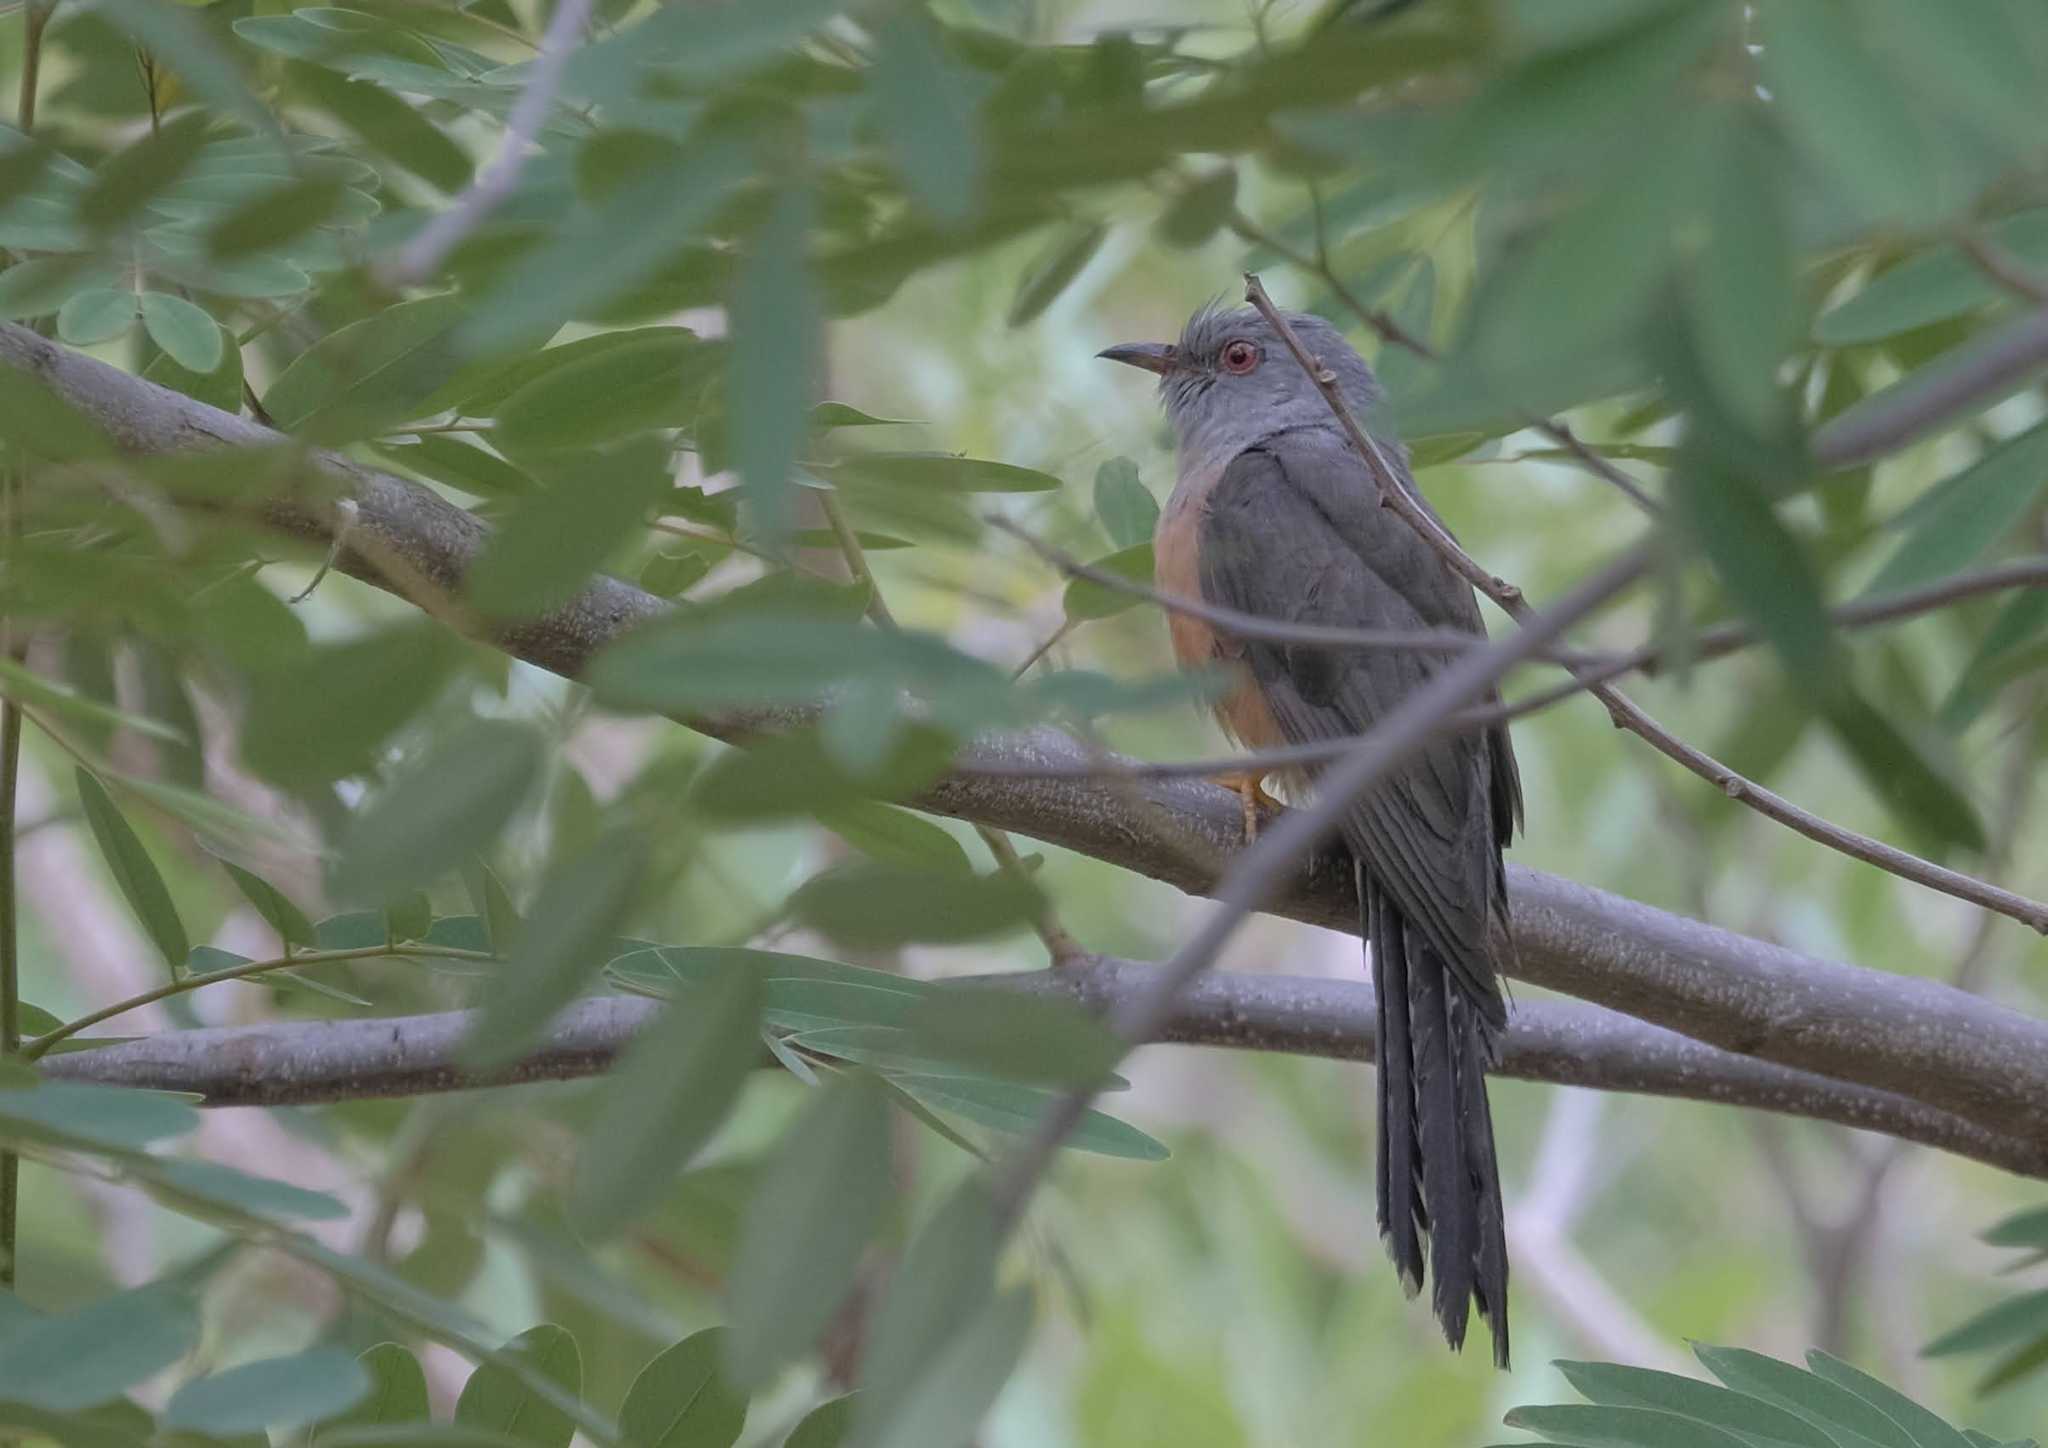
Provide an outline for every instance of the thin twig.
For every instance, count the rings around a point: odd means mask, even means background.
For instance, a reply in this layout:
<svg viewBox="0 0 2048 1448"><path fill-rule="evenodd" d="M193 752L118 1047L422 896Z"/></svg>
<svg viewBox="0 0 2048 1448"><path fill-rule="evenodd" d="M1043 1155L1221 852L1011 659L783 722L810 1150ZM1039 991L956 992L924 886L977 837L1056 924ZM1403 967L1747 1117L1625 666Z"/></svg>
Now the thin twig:
<svg viewBox="0 0 2048 1448"><path fill-rule="evenodd" d="M32 133L35 128L43 34L55 5L55 0L26 0L23 9L23 52L17 106L17 127L25 133Z"/></svg>
<svg viewBox="0 0 2048 1448"><path fill-rule="evenodd" d="M413 955L437 958L486 961L496 958L488 953L413 941L321 951L306 951L258 961L246 961L214 971L185 976L115 1002L67 1022L22 1045L22 1058L35 1061L60 1042L94 1025L133 1010L213 984L252 977L281 970L355 960Z"/></svg>
<svg viewBox="0 0 2048 1448"><path fill-rule="evenodd" d="M380 280L393 290L430 278L455 247L511 194L553 101L569 56L582 37L593 7L593 0L558 0L523 90L510 113L498 151L450 207L438 214L404 245L388 265L380 269Z"/></svg>
<svg viewBox="0 0 2048 1448"><path fill-rule="evenodd" d="M1632 701L1608 684L1592 681L1587 689L1606 706L1615 725L1638 735L1669 758L1716 786L1727 796L1819 843L1904 878L2010 917L2048 935L2048 906L1828 821L1751 781L1669 732ZM1247 298L1263 315L1321 391L1345 431L1376 476L1383 503L1407 521L1460 573L1518 620L1529 611L1519 589L1494 576L1470 558L1418 502L1350 412L1336 386L1335 376L1307 351L1287 320L1278 312L1255 276L1247 275Z"/></svg>
<svg viewBox="0 0 2048 1448"><path fill-rule="evenodd" d="M1074 618L1065 618L1057 628L1036 646L1011 672L1012 680L1019 679L1063 641L1077 624Z"/></svg>
<svg viewBox="0 0 2048 1448"><path fill-rule="evenodd" d="M1317 255L1312 258L1260 228L1240 211L1229 222L1232 231L1245 240L1262 245L1295 266L1315 275L1345 307L1386 343L1397 346L1431 363L1441 361L1435 349L1399 324L1388 312L1368 306L1339 278L1329 259L1320 216L1317 222ZM1563 420L1528 411L1517 411L1526 425L1548 436L1590 472L1613 485L1640 508L1653 517L1661 512L1661 505L1625 472L1580 439Z"/></svg>
<svg viewBox="0 0 2048 1448"><path fill-rule="evenodd" d="M1181 991L1211 965L1239 923L1281 889L1304 856L1334 830L1361 793L1438 733L1445 718L1490 687L1516 662L1529 657L1642 577L1652 556L1647 545L1636 545L1581 584L1549 610L1531 614L1520 629L1483 649L1462 654L1386 715L1341 762L1318 780L1318 797L1310 807L1288 812L1232 863L1217 892L1218 906L1140 992L1121 1004L1111 1017L1112 1028L1131 1046L1153 1037L1171 1016ZM1015 1222L1064 1138L1082 1118L1099 1091L1094 1087L1073 1090L1052 1106L1030 1138L1000 1167L993 1190L1000 1221Z"/></svg>
<svg viewBox="0 0 2048 1448"><path fill-rule="evenodd" d="M1977 267L2000 286L2021 298L2039 306L2048 306L2048 284L2010 252L1979 231L1967 228L1958 235L1957 244Z"/></svg>

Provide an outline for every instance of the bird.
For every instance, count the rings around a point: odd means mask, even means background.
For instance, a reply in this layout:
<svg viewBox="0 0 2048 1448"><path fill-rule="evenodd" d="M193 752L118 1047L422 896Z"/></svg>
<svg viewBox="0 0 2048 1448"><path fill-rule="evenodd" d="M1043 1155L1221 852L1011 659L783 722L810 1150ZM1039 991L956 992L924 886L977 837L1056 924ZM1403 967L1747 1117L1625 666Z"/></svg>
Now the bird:
<svg viewBox="0 0 2048 1448"><path fill-rule="evenodd" d="M1511 957L1503 850L1523 818L1521 782L1505 724L1436 736L1352 803L1341 820L1377 1002L1376 1223L1409 1297L1431 1285L1433 1312L1450 1347L1461 1350L1473 1307L1490 1328L1494 1364L1509 1367L1508 1263L1500 1177L1486 1079L1509 1015L1501 976ZM1211 305L1196 311L1174 343L1119 343L1098 355L1157 374L1160 400L1176 434L1177 482L1158 519L1153 543L1157 592L1276 620L1322 626L1486 634L1474 590L1412 525L1381 503L1375 476L1311 374L1259 310ZM1171 647L1183 669L1225 668L1233 678L1214 706L1224 731L1249 750L1327 742L1363 734L1448 663L1451 653L1235 639L1197 616L1170 612ZM1323 317L1287 313L1287 322L1364 427L1379 412L1384 393L1369 365ZM1399 442L1370 434L1387 470L1429 515ZM1315 766L1281 775L1290 790L1315 788ZM1256 789L1256 773L1228 782Z"/></svg>

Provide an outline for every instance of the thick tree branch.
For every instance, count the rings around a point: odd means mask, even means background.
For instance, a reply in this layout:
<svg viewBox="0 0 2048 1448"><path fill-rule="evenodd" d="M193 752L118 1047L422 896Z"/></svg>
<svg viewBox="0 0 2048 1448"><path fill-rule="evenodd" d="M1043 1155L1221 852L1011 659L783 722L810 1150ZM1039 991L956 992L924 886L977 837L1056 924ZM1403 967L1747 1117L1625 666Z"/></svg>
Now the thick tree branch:
<svg viewBox="0 0 2048 1448"><path fill-rule="evenodd" d="M659 1004L641 997L607 996L582 1001L561 1015L543 1045L504 1071L476 1074L456 1065L471 1013L194 1029L49 1057L39 1067L53 1079L196 1093L210 1106L298 1105L587 1077L604 1071ZM1950 1151L2029 1176L2048 1177L2048 1139L2022 1132L1998 1132L1904 1097L1742 1057L1595 1006L1553 1000L1518 1004L1503 1042L1501 1074L1524 1079L1719 1103L1835 1122ZM1371 1062L1376 1002L1366 982L1218 972L1190 985L1156 1036L1159 1041ZM1069 968L975 979L1033 992L1069 994L1096 1009L1112 1013L1153 984L1157 966L1092 956Z"/></svg>
<svg viewBox="0 0 2048 1448"><path fill-rule="evenodd" d="M1517 977L1605 1005L1732 1051L1915 1099L2006 1134L2048 1139L2048 1025L1934 982L1823 961L1538 872L1510 866ZM909 803L1066 847L1199 893L1209 892L1243 836L1240 801L1227 791L1196 780L1028 779L955 773L942 777ZM424 488L331 456L318 464L350 488L358 513L338 567L429 608L454 594L488 538L486 525ZM218 446L276 446L277 434L40 339L23 327L0 323L0 361L40 377L131 451L150 453ZM615 579L601 576L563 608L503 631L498 642L535 666L574 677L599 649L630 626L666 612L663 601ZM1298 919L1355 932L1355 898L1347 870L1328 853L1311 859L1269 909ZM963 764L1081 766L1103 758L1058 730L1043 729L981 740L962 754ZM330 540L331 508L281 501L267 511L273 525L324 545ZM802 711L689 722L727 739L801 720Z"/></svg>

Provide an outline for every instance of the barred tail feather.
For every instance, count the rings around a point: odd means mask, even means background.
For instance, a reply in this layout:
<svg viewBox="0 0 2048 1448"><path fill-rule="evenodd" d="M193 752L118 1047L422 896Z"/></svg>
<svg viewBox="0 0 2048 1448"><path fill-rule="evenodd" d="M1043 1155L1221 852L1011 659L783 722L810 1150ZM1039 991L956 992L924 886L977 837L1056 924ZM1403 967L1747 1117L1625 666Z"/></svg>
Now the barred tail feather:
<svg viewBox="0 0 2048 1448"><path fill-rule="evenodd" d="M1494 1361L1505 1368L1509 1358L1505 1225L1485 1074L1493 1059L1492 1032L1479 1008L1459 988L1443 961L1406 926L1393 902L1369 880L1360 879L1379 1010L1377 1037L1380 1130L1377 1161L1378 1215L1381 1234L1411 1295L1420 1288L1424 1254L1419 1234L1427 1232L1433 1308L1449 1344L1462 1348L1471 1307L1476 1304L1490 1326Z"/></svg>

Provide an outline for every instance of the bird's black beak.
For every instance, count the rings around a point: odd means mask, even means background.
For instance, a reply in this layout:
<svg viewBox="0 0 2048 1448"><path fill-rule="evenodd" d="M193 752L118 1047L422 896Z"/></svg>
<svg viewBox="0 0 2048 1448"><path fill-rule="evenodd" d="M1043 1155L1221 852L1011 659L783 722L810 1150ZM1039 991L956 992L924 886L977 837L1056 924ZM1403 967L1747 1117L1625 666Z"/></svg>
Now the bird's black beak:
<svg viewBox="0 0 2048 1448"><path fill-rule="evenodd" d="M1127 343L1110 347L1098 353L1098 357L1129 365L1162 375L1168 372L1174 364L1175 349L1171 344L1151 343Z"/></svg>

